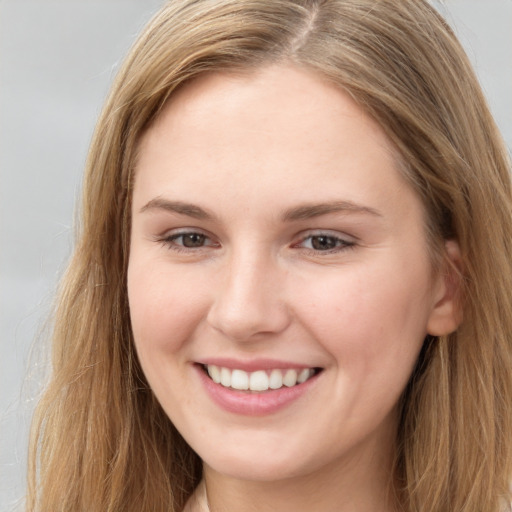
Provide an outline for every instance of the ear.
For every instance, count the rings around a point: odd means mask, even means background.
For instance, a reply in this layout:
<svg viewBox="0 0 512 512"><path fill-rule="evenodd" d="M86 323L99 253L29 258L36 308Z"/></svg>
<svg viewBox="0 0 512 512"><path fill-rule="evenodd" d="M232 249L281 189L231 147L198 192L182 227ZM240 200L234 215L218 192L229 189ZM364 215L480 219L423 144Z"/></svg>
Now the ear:
<svg viewBox="0 0 512 512"><path fill-rule="evenodd" d="M434 336L440 336L449 334L455 331L461 323L463 315L462 308L462 262L460 250L458 243L452 239L445 242L445 249L442 268L441 268L434 287L433 303L433 307L427 323L427 333Z"/></svg>

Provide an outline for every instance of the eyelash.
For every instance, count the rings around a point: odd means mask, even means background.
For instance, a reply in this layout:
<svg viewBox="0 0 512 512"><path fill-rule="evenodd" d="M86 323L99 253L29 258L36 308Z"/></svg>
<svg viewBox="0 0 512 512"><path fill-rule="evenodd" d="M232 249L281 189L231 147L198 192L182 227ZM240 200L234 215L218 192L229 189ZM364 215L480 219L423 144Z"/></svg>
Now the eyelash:
<svg viewBox="0 0 512 512"><path fill-rule="evenodd" d="M293 244L291 248L296 248L301 249L310 253L325 255L337 253L351 249L356 245L354 241L347 240L336 235L325 232L319 232L314 234L309 234L301 238L299 242ZM164 247L177 252L186 253L195 253L209 247L218 248L220 244L213 242L210 237L200 231L195 231L191 230L171 234L157 239ZM183 242L185 237L199 237L203 242L208 240L212 242L198 246L186 247ZM334 244L330 248L323 250L314 247L314 239L323 239L326 243ZM299 247L309 240L311 247ZM177 243L178 239L182 239L182 243Z"/></svg>
<svg viewBox="0 0 512 512"><path fill-rule="evenodd" d="M190 253L199 251L208 247L217 247L220 245L216 243L207 244L195 247L186 247L183 243L177 243L177 240L182 239L182 242L185 237L190 237L194 236L201 237L203 241L207 240L211 240L209 236L199 231L184 231L167 235L157 240L166 248L179 252Z"/></svg>
<svg viewBox="0 0 512 512"><path fill-rule="evenodd" d="M341 252L355 248L355 242L350 240L345 239L337 235L326 232L319 232L314 234L309 234L303 237L298 244L294 244L293 248L309 240L311 245L313 245L315 239L323 239L335 245L333 247L323 250L317 249L313 247L303 247L304 250L316 254L327 255Z"/></svg>

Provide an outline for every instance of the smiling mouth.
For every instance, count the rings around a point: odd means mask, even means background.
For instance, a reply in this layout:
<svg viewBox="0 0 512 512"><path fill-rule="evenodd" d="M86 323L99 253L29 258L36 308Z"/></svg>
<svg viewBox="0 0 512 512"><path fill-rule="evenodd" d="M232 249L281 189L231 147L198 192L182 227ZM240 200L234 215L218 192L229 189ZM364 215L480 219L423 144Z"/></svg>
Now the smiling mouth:
<svg viewBox="0 0 512 512"><path fill-rule="evenodd" d="M234 369L213 365L202 365L203 370L213 382L227 388L242 391L247 391L262 392L270 390L278 390L285 387L293 387L301 384L307 381L322 371L320 368L284 369L261 370L249 372L239 369Z"/></svg>

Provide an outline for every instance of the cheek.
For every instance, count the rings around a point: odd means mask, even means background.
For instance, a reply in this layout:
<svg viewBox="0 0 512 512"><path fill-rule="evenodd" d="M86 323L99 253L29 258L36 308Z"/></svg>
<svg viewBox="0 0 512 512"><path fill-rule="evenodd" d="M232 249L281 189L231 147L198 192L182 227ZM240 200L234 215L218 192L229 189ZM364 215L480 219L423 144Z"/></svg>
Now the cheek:
<svg viewBox="0 0 512 512"><path fill-rule="evenodd" d="M183 272L171 272L167 269L154 264L150 265L139 264L135 261L130 263L128 271L128 294L132 326L136 347L143 364L143 360L166 354L179 353L188 339L189 340L204 317L207 299L204 291L207 287L201 286Z"/></svg>
<svg viewBox="0 0 512 512"><path fill-rule="evenodd" d="M403 364L405 374L411 370L426 335L426 325L430 310L427 289L429 282L427 273L397 262L396 266L381 265L342 269L334 278L332 274L324 280L317 278L315 287L307 286L305 282L295 291L300 316L324 347L333 357L339 367L362 378L375 378L396 372L397 366Z"/></svg>

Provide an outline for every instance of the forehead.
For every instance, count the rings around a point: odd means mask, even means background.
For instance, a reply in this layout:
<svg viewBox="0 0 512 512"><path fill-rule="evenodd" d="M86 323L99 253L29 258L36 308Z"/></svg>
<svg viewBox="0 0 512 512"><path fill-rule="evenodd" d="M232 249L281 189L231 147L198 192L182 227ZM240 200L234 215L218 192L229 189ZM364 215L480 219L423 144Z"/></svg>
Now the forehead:
<svg viewBox="0 0 512 512"><path fill-rule="evenodd" d="M272 195L286 207L287 200L306 202L316 195L337 201L342 193L344 200L360 202L370 194L379 195L381 201L391 201L406 184L398 171L396 152L381 128L346 93L312 72L290 66L273 66L249 73L221 73L205 75L184 86L171 98L159 117L143 137L140 146L135 195L149 198L161 194L189 194L194 201L201 199L211 200L214 195L244 197L247 205Z"/></svg>
<svg viewBox="0 0 512 512"><path fill-rule="evenodd" d="M393 152L393 147L378 124L369 117L355 101L339 87L312 70L291 65L272 65L259 69L228 72L206 73L185 84L172 94L162 112L143 139L153 136L164 121L169 130L173 119L180 125L180 130L190 128L197 132L223 123L228 119L246 130L264 125L268 139L284 134L278 130L292 126L295 131L302 129L312 135L311 130L315 125L319 128L323 128L322 138L329 132L324 128L335 127L340 118L353 119L355 129L356 123L384 149ZM310 143L314 142L315 138L311 136ZM260 131L260 136L265 134Z"/></svg>

